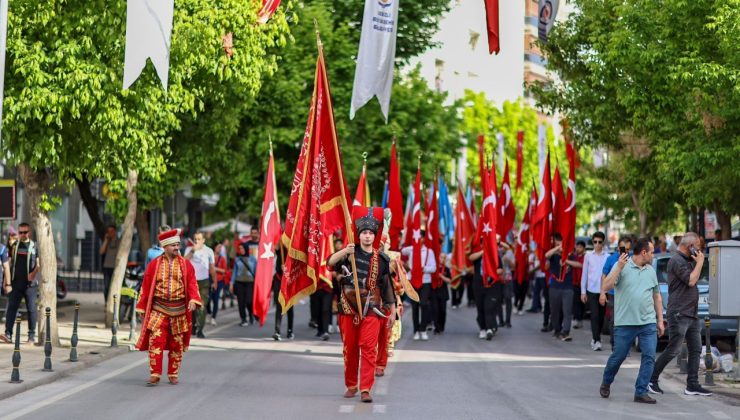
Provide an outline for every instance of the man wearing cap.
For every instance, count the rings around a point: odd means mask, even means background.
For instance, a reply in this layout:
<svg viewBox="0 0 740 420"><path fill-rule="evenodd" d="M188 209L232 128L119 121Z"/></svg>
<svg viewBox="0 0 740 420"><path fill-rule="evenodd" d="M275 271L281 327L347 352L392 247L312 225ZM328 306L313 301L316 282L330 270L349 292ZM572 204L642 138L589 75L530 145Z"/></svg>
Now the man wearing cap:
<svg viewBox="0 0 740 420"><path fill-rule="evenodd" d="M174 385L178 383L178 376L183 354L188 349L192 328L192 312L203 306L193 265L179 254L180 240L180 229L174 229L161 233L158 237L160 244L164 250L164 254L154 259L146 269L138 303L136 309L137 313L143 313L142 331L136 346L140 351L148 351L150 363L150 377L147 384L152 386L158 384L163 370L164 351L169 351L168 360L168 374L169 382Z"/></svg>
<svg viewBox="0 0 740 420"><path fill-rule="evenodd" d="M360 390L362 402L373 402L370 392L374 383L379 331L381 323L392 323L394 318L385 314L395 313L395 296L390 277L389 260L374 244L380 223L372 214L372 209L355 221L356 234L359 238L360 248L351 243L329 257L327 265L337 272L341 273L339 282L340 288L340 313L337 318L342 333L346 389L344 398L353 398ZM355 275L359 286L361 298L358 306L354 284ZM354 254L356 273L354 273L350 258Z"/></svg>

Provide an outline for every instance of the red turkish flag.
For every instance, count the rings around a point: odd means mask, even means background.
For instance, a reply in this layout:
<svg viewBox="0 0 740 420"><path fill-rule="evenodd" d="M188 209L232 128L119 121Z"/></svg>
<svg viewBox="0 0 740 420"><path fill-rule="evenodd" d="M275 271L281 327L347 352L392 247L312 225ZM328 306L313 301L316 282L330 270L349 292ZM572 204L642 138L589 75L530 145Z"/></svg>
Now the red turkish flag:
<svg viewBox="0 0 740 420"><path fill-rule="evenodd" d="M362 206L369 207L370 205L369 189L368 188L366 178L366 168L364 164L363 166L362 172L357 186L353 203L353 207L356 206Z"/></svg>
<svg viewBox="0 0 740 420"><path fill-rule="evenodd" d="M557 165L553 175L552 184L553 207L552 228L553 233L557 232L563 235L563 227L561 224L564 211L565 198L558 165Z"/></svg>
<svg viewBox="0 0 740 420"><path fill-rule="evenodd" d="M264 195L261 218L261 232L257 257L257 264L253 296L254 315L260 320L260 326L263 326L270 306L270 295L272 288L273 275L275 269L276 249L280 244L281 224L274 173L274 159L271 151L268 166L267 175L264 187Z"/></svg>
<svg viewBox="0 0 740 420"><path fill-rule="evenodd" d="M576 161L575 151L570 143L566 143L566 147L569 163L569 175L567 185L568 190L562 207L564 211L558 216L560 228L562 229L560 233L563 237L563 259L567 258L575 247L576 213L576 181L575 177Z"/></svg>
<svg viewBox="0 0 740 420"><path fill-rule="evenodd" d="M536 208L533 215L532 226L537 256L540 262L541 271L546 271L546 263L544 255L550 249L551 243L550 234L551 236L552 210L552 190L550 174L550 158L548 153L542 176L542 180L540 186L540 191Z"/></svg>
<svg viewBox="0 0 740 420"><path fill-rule="evenodd" d="M391 159L389 181L389 186L388 207L391 211L392 217L389 229L389 233L391 244L391 249L395 250L399 250L401 245L401 234L404 227L403 199L402 197L400 175L400 166L397 157L396 143L394 139L391 150Z"/></svg>
<svg viewBox="0 0 740 420"><path fill-rule="evenodd" d="M488 36L489 54L498 54L500 50L499 11L499 0L484 0L486 12L487 32Z"/></svg>
<svg viewBox="0 0 740 420"><path fill-rule="evenodd" d="M491 168L490 175L484 177L482 181L484 196L479 223L478 222L477 236L480 241L484 251L483 256L483 263L484 283L487 287L487 278L490 277L496 282L501 281L497 273L499 257L496 234L497 216L498 211L497 200L495 189L495 168Z"/></svg>
<svg viewBox="0 0 740 420"><path fill-rule="evenodd" d="M411 282L413 287L417 289L421 288L422 284L423 270L423 263L421 258L422 252L421 219L421 179L420 168L417 168L417 172L414 187L414 203L412 208L411 221L411 235L407 234L407 238L410 238L412 245L413 265L411 275Z"/></svg>
<svg viewBox="0 0 740 420"><path fill-rule="evenodd" d="M440 270L444 268L440 261L439 255L441 250L439 224L439 211L437 195L437 183L438 177L435 177L430 198L426 210L427 219L426 220L426 244L428 248L434 255L438 270L435 274L432 275L432 288L436 289L442 286L442 281L439 275Z"/></svg>
<svg viewBox="0 0 740 420"><path fill-rule="evenodd" d="M451 268L452 276L452 287L455 288L459 287L462 274L472 271L472 265L467 256L468 248L475 233L475 227L469 210L462 192L458 185L457 198L457 203L455 213L455 239L453 251Z"/></svg>
<svg viewBox="0 0 740 420"><path fill-rule="evenodd" d="M529 267L528 255L531 239L530 228L533 212L537 202L537 195L536 191L533 187L526 211L523 218L517 238L515 251L516 269L516 278L518 283L521 284L528 275L528 265Z"/></svg>
<svg viewBox="0 0 740 420"><path fill-rule="evenodd" d="M517 147L516 151L517 167L517 173L516 190L518 191L522 186L523 182L522 178L523 162L523 155L524 135L524 131L517 131Z"/></svg>
<svg viewBox="0 0 740 420"><path fill-rule="evenodd" d="M512 195L510 185L510 180L508 159L505 164L505 171L499 198L500 215L501 217L497 226L497 231L502 240L506 240L509 233L513 227L516 217L516 210L512 199Z"/></svg>
<svg viewBox="0 0 740 420"><path fill-rule="evenodd" d="M281 0L262 0L262 9L258 12L258 16L257 23L260 24L265 24L269 20L280 5Z"/></svg>
<svg viewBox="0 0 740 420"><path fill-rule="evenodd" d="M334 122L329 86L324 60L323 51L320 47L316 66L314 90L305 135L294 178L282 241L287 250L279 300L285 312L299 300L315 291L321 259L321 246L325 237L340 228L346 233L348 242L354 242L354 235L348 209L349 195L343 172Z"/></svg>

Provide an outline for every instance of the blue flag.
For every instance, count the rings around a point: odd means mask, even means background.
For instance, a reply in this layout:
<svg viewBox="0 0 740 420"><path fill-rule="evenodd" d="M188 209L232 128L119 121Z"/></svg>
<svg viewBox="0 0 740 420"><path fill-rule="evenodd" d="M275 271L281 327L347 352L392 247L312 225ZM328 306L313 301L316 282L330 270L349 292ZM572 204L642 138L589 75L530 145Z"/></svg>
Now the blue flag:
<svg viewBox="0 0 740 420"><path fill-rule="evenodd" d="M442 246L442 251L447 254L452 253L452 239L454 236L454 214L449 200L448 189L441 175L439 178L439 211L440 233L444 238Z"/></svg>
<svg viewBox="0 0 740 420"><path fill-rule="evenodd" d="M387 208L389 193L389 183L387 178L384 183L384 187L383 191L381 207L385 209L386 208Z"/></svg>

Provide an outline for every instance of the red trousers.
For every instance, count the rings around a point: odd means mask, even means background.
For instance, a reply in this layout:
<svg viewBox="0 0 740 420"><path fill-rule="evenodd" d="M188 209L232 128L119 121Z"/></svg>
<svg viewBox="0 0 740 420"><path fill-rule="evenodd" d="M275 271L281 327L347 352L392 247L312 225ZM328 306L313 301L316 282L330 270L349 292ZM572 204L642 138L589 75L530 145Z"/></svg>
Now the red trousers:
<svg viewBox="0 0 740 420"><path fill-rule="evenodd" d="M343 344L345 382L347 389L358 389L358 370L359 372L359 388L360 392L370 391L374 383L378 341L380 325L385 322L375 316L366 316L358 325L354 325L352 316L340 314L338 318ZM363 360L360 365L360 356Z"/></svg>
<svg viewBox="0 0 740 420"><path fill-rule="evenodd" d="M389 339L391 331L386 321L380 322L378 341L378 346L376 364L377 367L385 369L387 366L388 355Z"/></svg>
<svg viewBox="0 0 740 420"><path fill-rule="evenodd" d="M161 323L157 329L151 332L150 337L148 354L150 361L150 372L152 376L161 376L163 369L164 350L169 350L168 359L168 377L177 377L181 364L183 352L183 338L184 334L172 334L170 328L170 318L165 316Z"/></svg>

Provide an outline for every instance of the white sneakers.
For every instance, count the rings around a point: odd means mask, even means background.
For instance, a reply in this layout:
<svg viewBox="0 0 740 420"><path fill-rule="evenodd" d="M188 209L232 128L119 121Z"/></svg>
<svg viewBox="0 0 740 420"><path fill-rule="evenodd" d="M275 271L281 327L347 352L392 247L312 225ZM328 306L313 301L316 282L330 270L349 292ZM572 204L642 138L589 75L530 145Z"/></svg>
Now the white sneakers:
<svg viewBox="0 0 740 420"><path fill-rule="evenodd" d="M210 325L215 326L217 325L216 319L212 317L210 319Z"/></svg>
<svg viewBox="0 0 740 420"><path fill-rule="evenodd" d="M419 332L415 332L413 336L413 340L416 341L420 340L421 336Z"/></svg>
<svg viewBox="0 0 740 420"><path fill-rule="evenodd" d="M484 330L480 330L479 335L479 339L486 339L486 331Z"/></svg>
<svg viewBox="0 0 740 420"><path fill-rule="evenodd" d="M600 341L596 341L592 339L591 342L591 347L593 351L601 351L602 349L602 345Z"/></svg>
<svg viewBox="0 0 740 420"><path fill-rule="evenodd" d="M422 331L424 332L421 332L421 340L424 341L428 341L429 339L428 333L426 331Z"/></svg>

